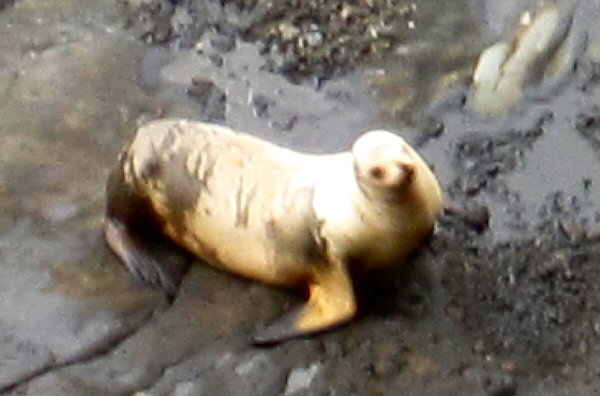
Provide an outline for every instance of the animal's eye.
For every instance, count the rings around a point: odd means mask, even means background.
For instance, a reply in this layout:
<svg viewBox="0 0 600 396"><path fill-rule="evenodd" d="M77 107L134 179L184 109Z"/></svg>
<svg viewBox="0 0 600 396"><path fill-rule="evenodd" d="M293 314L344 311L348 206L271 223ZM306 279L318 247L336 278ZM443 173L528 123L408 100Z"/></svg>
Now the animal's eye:
<svg viewBox="0 0 600 396"><path fill-rule="evenodd" d="M379 180L383 179L385 175L385 171L382 167L378 166L377 166L370 168L370 174L374 179Z"/></svg>

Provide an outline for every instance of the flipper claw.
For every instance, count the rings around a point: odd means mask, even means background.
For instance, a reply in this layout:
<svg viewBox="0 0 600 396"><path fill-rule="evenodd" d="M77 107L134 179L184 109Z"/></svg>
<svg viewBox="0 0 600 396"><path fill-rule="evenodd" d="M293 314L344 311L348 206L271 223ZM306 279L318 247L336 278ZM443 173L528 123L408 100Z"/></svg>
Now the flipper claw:
<svg viewBox="0 0 600 396"><path fill-rule="evenodd" d="M132 238L126 226L118 220L107 218L104 231L107 243L114 253L119 257L136 279L153 287L163 289L169 298L174 297L177 293L177 287L175 282L170 275L158 261L139 243Z"/></svg>
<svg viewBox="0 0 600 396"><path fill-rule="evenodd" d="M310 297L306 304L287 313L264 329L256 333L253 337L253 344L258 345L273 345L294 338L311 335L332 329L349 321L356 314L356 302L351 280L344 266L339 265L334 268L327 268L315 275L314 281L309 287Z"/></svg>
<svg viewBox="0 0 600 396"><path fill-rule="evenodd" d="M299 306L286 313L280 318L276 320L265 328L258 331L252 336L252 343L258 346L268 346L273 345L295 338L305 335L297 326L297 322L303 311L303 307Z"/></svg>

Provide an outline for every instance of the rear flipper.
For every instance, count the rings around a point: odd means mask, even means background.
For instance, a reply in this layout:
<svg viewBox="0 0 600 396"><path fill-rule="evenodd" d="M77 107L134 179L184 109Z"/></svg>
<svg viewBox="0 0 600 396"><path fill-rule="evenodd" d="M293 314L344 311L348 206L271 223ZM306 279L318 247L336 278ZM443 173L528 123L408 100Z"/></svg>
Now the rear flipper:
<svg viewBox="0 0 600 396"><path fill-rule="evenodd" d="M163 289L169 298L175 297L177 291L177 287L175 282L171 276L166 270L131 234L127 226L117 219L107 217L105 221L104 232L106 241L111 250L115 253L137 280L141 281L155 287Z"/></svg>
<svg viewBox="0 0 600 396"><path fill-rule="evenodd" d="M273 345L294 338L305 336L332 329L349 321L356 314L356 302L351 280L346 269L341 265L334 269L328 268L316 276L314 282L309 287L310 297L306 304L289 312L253 336L253 342L257 345Z"/></svg>

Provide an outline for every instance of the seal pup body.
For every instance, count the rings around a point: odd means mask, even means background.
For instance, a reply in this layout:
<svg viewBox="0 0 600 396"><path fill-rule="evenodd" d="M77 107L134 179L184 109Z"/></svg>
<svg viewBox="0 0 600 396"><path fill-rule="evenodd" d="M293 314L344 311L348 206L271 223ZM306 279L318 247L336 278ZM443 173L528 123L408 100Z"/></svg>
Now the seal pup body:
<svg viewBox="0 0 600 396"><path fill-rule="evenodd" d="M176 120L153 121L139 129L134 139L121 155L119 164L110 176L107 191L107 216L104 233L109 246L138 278L174 292L175 286L161 267L135 239L136 229L149 225L212 265L243 276L275 285L289 287L307 286L310 295L308 303L279 320L255 337L257 343L270 343L327 329L347 321L355 314L356 304L349 273L350 265L370 269L397 264L415 250L429 235L443 206L440 188L432 172L416 152L398 136L386 131L368 131L354 143L351 151L327 155L314 155L299 153L218 125Z"/></svg>

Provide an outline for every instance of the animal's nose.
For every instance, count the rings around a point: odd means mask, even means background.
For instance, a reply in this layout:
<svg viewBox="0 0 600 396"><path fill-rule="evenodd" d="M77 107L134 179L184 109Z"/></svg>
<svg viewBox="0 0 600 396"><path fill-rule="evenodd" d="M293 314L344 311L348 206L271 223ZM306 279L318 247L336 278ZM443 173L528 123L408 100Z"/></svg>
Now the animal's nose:
<svg viewBox="0 0 600 396"><path fill-rule="evenodd" d="M413 161L407 161L401 160L403 161L398 161L397 165L407 180L411 180L414 176L416 170L415 165Z"/></svg>

